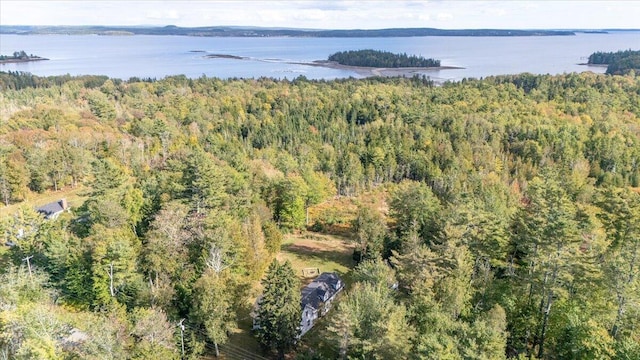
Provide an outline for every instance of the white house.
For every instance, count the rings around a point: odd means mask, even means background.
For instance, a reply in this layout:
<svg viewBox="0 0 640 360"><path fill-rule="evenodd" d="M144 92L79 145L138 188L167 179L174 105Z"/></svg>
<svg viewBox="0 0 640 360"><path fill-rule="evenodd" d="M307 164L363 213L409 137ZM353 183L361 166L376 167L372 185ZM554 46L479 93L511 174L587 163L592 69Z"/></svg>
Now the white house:
<svg viewBox="0 0 640 360"><path fill-rule="evenodd" d="M300 327L300 337L312 328L318 318L324 316L329 310L338 293L344 288L344 284L336 273L325 272L319 275L316 279L301 290L301 305L302 317ZM253 328L254 330L260 327L259 322L257 317L260 298L258 298L254 309L251 314L253 318Z"/></svg>
<svg viewBox="0 0 640 360"><path fill-rule="evenodd" d="M311 283L302 289L301 295L302 318L300 327L301 331L300 336L304 335L308 331L314 326L316 320L320 317L325 315L329 310L333 301L338 293L343 289L344 284L336 273L325 272L320 275Z"/></svg>

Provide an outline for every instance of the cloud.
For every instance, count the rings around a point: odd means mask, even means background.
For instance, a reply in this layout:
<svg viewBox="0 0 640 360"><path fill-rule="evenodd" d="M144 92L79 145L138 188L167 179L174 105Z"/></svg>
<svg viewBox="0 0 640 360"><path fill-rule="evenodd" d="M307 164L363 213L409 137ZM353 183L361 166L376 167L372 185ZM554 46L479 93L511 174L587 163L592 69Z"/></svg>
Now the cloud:
<svg viewBox="0 0 640 360"><path fill-rule="evenodd" d="M348 28L437 27L446 24L447 28L606 28L610 27L637 28L640 15L640 1L545 1L541 4L535 1L441 1L437 0L359 1L330 0L314 1L226 1L212 0L190 1L130 1L118 0L87 1L1 0L0 25L157 25L200 26L231 25L343 29Z"/></svg>
<svg viewBox="0 0 640 360"><path fill-rule="evenodd" d="M148 12L146 16L147 19L160 20L175 20L180 19L180 17L177 10L166 10L162 11L154 10L155 11Z"/></svg>
<svg viewBox="0 0 640 360"><path fill-rule="evenodd" d="M453 19L454 17L451 13L441 12L436 15L436 19L439 21L449 21Z"/></svg>

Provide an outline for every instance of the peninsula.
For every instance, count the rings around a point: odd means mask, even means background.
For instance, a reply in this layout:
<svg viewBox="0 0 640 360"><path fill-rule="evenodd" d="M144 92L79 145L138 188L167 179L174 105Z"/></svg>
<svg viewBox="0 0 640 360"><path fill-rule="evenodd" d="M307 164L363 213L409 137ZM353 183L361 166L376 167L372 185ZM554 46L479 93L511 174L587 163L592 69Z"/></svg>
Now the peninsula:
<svg viewBox="0 0 640 360"><path fill-rule="evenodd" d="M588 61L585 65L596 66L606 66L607 68L606 73L612 75L622 75L627 74L633 70L636 73L640 72L640 50L633 50L629 49L615 52L595 52L590 55Z"/></svg>

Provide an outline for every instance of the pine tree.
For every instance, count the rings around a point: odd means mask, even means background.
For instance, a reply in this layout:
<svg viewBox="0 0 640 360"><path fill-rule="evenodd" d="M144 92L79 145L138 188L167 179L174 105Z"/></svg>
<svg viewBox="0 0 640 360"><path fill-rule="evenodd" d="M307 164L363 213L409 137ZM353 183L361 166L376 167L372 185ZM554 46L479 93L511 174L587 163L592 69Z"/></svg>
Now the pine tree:
<svg viewBox="0 0 640 360"><path fill-rule="evenodd" d="M258 328L257 333L258 340L265 349L276 349L279 358L283 360L285 352L294 347L300 334L301 312L300 304L301 302L299 281L288 261L281 265L276 259L269 266L266 276L262 282L264 292L258 303L259 307L257 322Z"/></svg>
<svg viewBox="0 0 640 360"><path fill-rule="evenodd" d="M359 262L368 259L374 259L381 256L384 248L384 239L387 231L384 219L380 213L369 207L364 206L359 208L356 218L352 222L353 230L355 234L356 250L359 254Z"/></svg>

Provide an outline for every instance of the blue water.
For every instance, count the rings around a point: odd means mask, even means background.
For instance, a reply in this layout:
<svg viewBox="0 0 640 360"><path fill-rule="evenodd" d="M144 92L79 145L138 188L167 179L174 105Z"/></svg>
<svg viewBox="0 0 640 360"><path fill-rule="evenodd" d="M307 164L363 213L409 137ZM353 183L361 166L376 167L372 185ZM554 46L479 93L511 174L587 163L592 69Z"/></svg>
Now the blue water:
<svg viewBox="0 0 640 360"><path fill-rule="evenodd" d="M590 53L597 51L613 51L627 49L640 49L640 32L616 32L608 34L578 34L574 36L532 37L434 37L388 38L227 38L170 36L138 36L0 35L0 54L10 54L20 50L51 59L45 61L0 65L2 71L25 71L42 76L68 74L74 75L94 74L126 79L134 76L158 78L181 74L194 78L202 76L226 78L239 77L245 78L270 77L291 79L301 75L311 79L329 79L361 76L351 71L294 64L290 62L308 62L325 59L333 52L368 48L440 59L443 66L457 66L465 69L425 71L424 74L438 81L526 72L541 74L555 74L586 71L604 72L605 68L581 66ZM235 55L250 58L245 60L204 58L205 53ZM196 49L207 53L191 52Z"/></svg>

